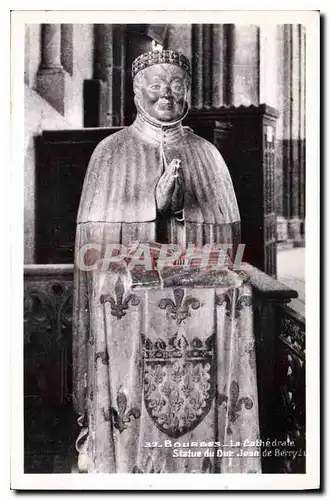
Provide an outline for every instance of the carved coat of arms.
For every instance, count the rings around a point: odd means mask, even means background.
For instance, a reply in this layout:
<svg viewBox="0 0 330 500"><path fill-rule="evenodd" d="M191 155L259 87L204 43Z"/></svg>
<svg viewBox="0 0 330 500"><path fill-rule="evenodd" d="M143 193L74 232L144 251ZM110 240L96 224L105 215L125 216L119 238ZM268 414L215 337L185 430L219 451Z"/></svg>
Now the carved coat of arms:
<svg viewBox="0 0 330 500"><path fill-rule="evenodd" d="M184 333L184 329L180 329L166 342L160 339L153 341L146 337L142 336L144 365L144 396L145 406L156 427L171 438L178 438L198 426L209 412L214 398L215 386L214 334L204 341L196 337L189 341Z"/></svg>

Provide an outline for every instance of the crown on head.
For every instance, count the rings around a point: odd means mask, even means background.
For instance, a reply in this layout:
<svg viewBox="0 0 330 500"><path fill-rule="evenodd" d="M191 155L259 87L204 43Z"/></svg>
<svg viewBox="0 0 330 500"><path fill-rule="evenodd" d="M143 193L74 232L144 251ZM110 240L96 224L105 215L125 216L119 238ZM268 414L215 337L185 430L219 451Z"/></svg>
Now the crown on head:
<svg viewBox="0 0 330 500"><path fill-rule="evenodd" d="M166 63L175 65L184 69L188 74L191 77L190 63L187 57L179 53L172 50L163 50L161 51L152 51L143 54L139 56L133 61L132 68L132 78L134 78L138 72L150 66L157 64L162 64Z"/></svg>

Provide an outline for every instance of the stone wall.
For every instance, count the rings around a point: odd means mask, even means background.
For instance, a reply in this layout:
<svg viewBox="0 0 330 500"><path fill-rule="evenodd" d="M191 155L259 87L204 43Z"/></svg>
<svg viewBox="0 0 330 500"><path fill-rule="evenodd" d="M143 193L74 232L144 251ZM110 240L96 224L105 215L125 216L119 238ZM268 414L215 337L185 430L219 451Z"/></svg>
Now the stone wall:
<svg viewBox="0 0 330 500"><path fill-rule="evenodd" d="M51 129L59 129L78 128L83 126L83 81L91 76L92 70L93 48L93 30L92 25L72 25L67 29L68 25L55 25L55 42L51 48L51 53L47 55L47 47L42 47L42 26L37 24L26 25L25 42L25 70L24 74L25 90L25 128L24 223L24 233L25 241L24 245L25 263L35 263L35 185L36 179L34 138L44 130ZM59 67L53 69L41 66L45 60L49 63L59 63ZM49 92L47 92L46 82L42 79L46 76L49 80ZM55 97L56 101L52 101Z"/></svg>

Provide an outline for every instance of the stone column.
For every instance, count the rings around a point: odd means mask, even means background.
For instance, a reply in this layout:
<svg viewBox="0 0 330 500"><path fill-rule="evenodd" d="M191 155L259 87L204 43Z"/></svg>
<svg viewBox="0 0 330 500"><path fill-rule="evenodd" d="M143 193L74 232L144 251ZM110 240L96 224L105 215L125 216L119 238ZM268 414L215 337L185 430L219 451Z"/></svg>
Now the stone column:
<svg viewBox="0 0 330 500"><path fill-rule="evenodd" d="M192 25L192 62L191 60L192 68L192 75L191 98L191 107L199 109L203 108L203 25L199 24L194 24L196 25Z"/></svg>
<svg viewBox="0 0 330 500"><path fill-rule="evenodd" d="M282 117L283 128L282 129L282 157L283 179L283 215L286 219L290 218L290 205L291 179L290 175L291 151L290 143L291 133L291 83L291 64L292 56L291 25L283 25L280 29L280 42L282 46L281 59L278 64L283 67L281 78L282 76L282 94L279 99L279 110Z"/></svg>
<svg viewBox="0 0 330 500"><path fill-rule="evenodd" d="M43 24L41 31L41 69L56 69L61 68L61 24Z"/></svg>
<svg viewBox="0 0 330 500"><path fill-rule="evenodd" d="M231 30L231 25L225 24L214 24L212 27L212 56L213 54L212 63L213 84L212 93L212 107L219 107L229 103L229 71L228 56L229 38Z"/></svg>
<svg viewBox="0 0 330 500"><path fill-rule="evenodd" d="M125 81L126 65L125 58L126 48L125 25L113 25L113 75L112 86L113 90L112 109L113 113L112 122L112 126L123 126L125 118L124 114L125 110Z"/></svg>
<svg viewBox="0 0 330 500"><path fill-rule="evenodd" d="M236 106L243 105L259 105L259 28L255 26L245 26L225 24L203 25L192 25L192 81L191 102L193 108L204 109L226 105L232 105Z"/></svg>
<svg viewBox="0 0 330 500"><path fill-rule="evenodd" d="M305 35L304 28L300 25L281 25L278 30L278 41L280 48L280 53L278 63L281 70L279 74L279 87L278 106L281 117L281 122L279 142L279 158L283 171L283 217L287 220L288 238L296 247L304 244L305 193Z"/></svg>
<svg viewBox="0 0 330 500"><path fill-rule="evenodd" d="M210 25L205 24L201 25L192 25L191 47L192 67L192 78L191 101L192 107L198 109L208 109L212 107L219 107L228 103L228 34L230 25L222 25L218 24Z"/></svg>
<svg viewBox="0 0 330 500"><path fill-rule="evenodd" d="M94 71L92 80L86 80L84 84L84 106L85 118L84 123L86 127L95 126L123 126L125 119L125 83L126 63L125 59L126 45L126 34L125 25L99 24L94 24Z"/></svg>
<svg viewBox="0 0 330 500"><path fill-rule="evenodd" d="M65 87L65 75L61 63L61 24L42 24L41 31L41 60L37 75L36 90L41 96L60 113L64 115Z"/></svg>
<svg viewBox="0 0 330 500"><path fill-rule="evenodd" d="M260 54L259 58L260 70L260 103L264 103L276 109L277 107L278 72L276 65L277 57L277 25L261 25L259 29L260 33L259 43L260 47Z"/></svg>
<svg viewBox="0 0 330 500"><path fill-rule="evenodd" d="M112 106L113 98L113 88L112 84L113 78L113 28L112 24L94 24L94 64L93 81L91 82L91 86L98 94L96 99L99 104L98 117L98 123L93 123L90 125L107 126L111 126L113 122L113 110ZM91 106L94 99L92 95L89 96Z"/></svg>
<svg viewBox="0 0 330 500"><path fill-rule="evenodd" d="M244 105L246 106L259 104L259 27L252 25L231 25L228 38L229 46L229 52L228 56L229 60L230 82L230 100L229 104L236 106Z"/></svg>
<svg viewBox="0 0 330 500"><path fill-rule="evenodd" d="M202 70L203 71L202 88L203 104L205 108L211 107L212 103L213 77L212 66L213 57L212 44L213 33L212 32L212 25L204 24L202 27Z"/></svg>
<svg viewBox="0 0 330 500"><path fill-rule="evenodd" d="M284 159L287 150L286 143L284 139L284 130L287 129L289 105L289 102L284 103L287 81L286 69L283 63L285 55L283 54L287 54L288 47L284 45L284 25L276 25L276 35L277 55L276 59L277 83L276 107L279 111L279 116L277 126L277 145L275 171L275 207L277 219L277 241L283 242L288 240L288 227L287 220L284 214L286 213L284 206L285 202L284 192L285 193L286 178L284 174Z"/></svg>
<svg viewBox="0 0 330 500"><path fill-rule="evenodd" d="M290 25L291 35L291 54L290 63L291 69L291 93L290 98L291 110L290 137L291 141L290 148L290 163L288 166L288 176L291 178L289 183L290 189L288 198L289 206L289 219L288 224L289 236L297 245L301 238L301 234L300 227L301 223L299 215L300 167L300 160L299 156L300 144L299 146L300 135L300 63L299 59L300 43L299 25Z"/></svg>
<svg viewBox="0 0 330 500"><path fill-rule="evenodd" d="M109 77L109 73L111 76L113 53L113 29L112 24L94 24L94 70L93 77L96 79L100 79L106 81Z"/></svg>
<svg viewBox="0 0 330 500"><path fill-rule="evenodd" d="M73 38L74 32L74 28L73 24L61 24L61 63L65 71L72 76L73 74L73 54L74 46L73 48L74 42Z"/></svg>

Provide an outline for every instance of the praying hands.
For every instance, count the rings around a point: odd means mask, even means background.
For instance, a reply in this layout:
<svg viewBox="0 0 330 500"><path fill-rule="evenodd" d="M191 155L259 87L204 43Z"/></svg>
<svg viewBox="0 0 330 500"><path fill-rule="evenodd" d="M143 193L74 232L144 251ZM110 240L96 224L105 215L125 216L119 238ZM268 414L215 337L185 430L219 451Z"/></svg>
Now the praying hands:
<svg viewBox="0 0 330 500"><path fill-rule="evenodd" d="M177 159L173 159L160 178L156 187L156 202L158 211L163 212L168 210L175 213L183 209L183 178L181 165L181 161Z"/></svg>

